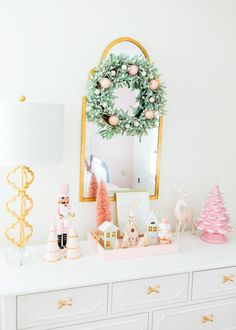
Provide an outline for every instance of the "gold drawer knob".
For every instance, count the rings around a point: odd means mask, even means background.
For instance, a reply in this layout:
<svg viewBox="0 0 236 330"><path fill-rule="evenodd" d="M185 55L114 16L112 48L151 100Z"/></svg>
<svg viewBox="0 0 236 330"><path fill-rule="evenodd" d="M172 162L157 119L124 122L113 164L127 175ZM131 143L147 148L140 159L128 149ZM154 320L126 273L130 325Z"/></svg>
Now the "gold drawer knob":
<svg viewBox="0 0 236 330"><path fill-rule="evenodd" d="M160 293L159 289L160 291L160 285L155 285L157 286L149 286L147 290L147 293L148 295L152 293Z"/></svg>
<svg viewBox="0 0 236 330"><path fill-rule="evenodd" d="M60 308L67 306L72 306L72 298L64 298L66 299L62 299L58 300L58 309L62 309Z"/></svg>
<svg viewBox="0 0 236 330"><path fill-rule="evenodd" d="M223 283L230 282L234 282L234 274L226 274L228 275L224 275L222 279Z"/></svg>
<svg viewBox="0 0 236 330"><path fill-rule="evenodd" d="M202 318L202 323L213 322L214 320L214 315L212 314L206 314L208 315L204 315Z"/></svg>

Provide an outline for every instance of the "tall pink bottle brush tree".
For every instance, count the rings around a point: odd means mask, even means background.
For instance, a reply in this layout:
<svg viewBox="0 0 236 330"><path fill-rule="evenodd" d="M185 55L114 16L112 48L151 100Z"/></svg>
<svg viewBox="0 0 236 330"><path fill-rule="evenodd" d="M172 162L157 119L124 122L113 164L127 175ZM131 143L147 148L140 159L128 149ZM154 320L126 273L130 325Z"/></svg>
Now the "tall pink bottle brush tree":
<svg viewBox="0 0 236 330"><path fill-rule="evenodd" d="M230 223L229 216L226 209L224 205L223 198L218 185L214 185L211 192L203 204L202 212L200 217L199 217L197 225L198 229L202 231L201 238L203 240L210 243L223 243L227 242L226 233L232 231L232 227Z"/></svg>
<svg viewBox="0 0 236 330"><path fill-rule="evenodd" d="M101 225L104 221L111 221L111 204L109 198L107 189L106 184L103 180L101 180L98 186L96 201L96 219L97 227Z"/></svg>
<svg viewBox="0 0 236 330"><path fill-rule="evenodd" d="M95 174L93 173L92 173L89 186L89 197L92 198L96 198L97 194L98 186L98 182Z"/></svg>

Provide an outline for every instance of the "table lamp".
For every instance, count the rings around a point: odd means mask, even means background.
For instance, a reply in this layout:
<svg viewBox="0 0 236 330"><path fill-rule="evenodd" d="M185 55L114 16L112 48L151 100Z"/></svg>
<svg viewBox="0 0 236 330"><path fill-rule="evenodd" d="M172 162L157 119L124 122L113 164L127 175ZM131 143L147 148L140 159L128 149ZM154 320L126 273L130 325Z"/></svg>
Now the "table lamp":
<svg viewBox="0 0 236 330"><path fill-rule="evenodd" d="M34 172L27 166L32 165L55 163L62 160L63 152L63 105L32 103L25 102L25 97L21 96L18 102L12 103L0 102L0 165L9 165L14 166L7 175L7 180L10 186L14 189L16 193L6 204L7 211L16 219L5 231L5 236L16 248L23 249L33 233L33 226L28 222L27 217L33 206L33 201L26 191L34 179Z"/></svg>

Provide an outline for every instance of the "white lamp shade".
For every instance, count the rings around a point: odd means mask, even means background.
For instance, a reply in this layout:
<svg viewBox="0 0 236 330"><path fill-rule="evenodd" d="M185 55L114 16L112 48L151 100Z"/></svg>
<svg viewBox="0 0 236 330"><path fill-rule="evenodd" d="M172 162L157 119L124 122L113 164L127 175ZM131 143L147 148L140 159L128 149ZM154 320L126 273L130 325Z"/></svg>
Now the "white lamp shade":
<svg viewBox="0 0 236 330"><path fill-rule="evenodd" d="M16 103L0 103L0 165L20 165L43 164L53 163L61 161L63 156L63 120L64 112L63 105L41 104L22 102Z"/></svg>

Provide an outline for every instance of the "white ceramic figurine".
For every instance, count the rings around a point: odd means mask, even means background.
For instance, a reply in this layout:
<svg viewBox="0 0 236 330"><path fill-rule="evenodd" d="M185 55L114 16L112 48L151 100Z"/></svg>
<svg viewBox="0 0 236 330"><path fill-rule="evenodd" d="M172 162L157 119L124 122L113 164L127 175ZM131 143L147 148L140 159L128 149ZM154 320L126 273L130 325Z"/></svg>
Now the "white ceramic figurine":
<svg viewBox="0 0 236 330"><path fill-rule="evenodd" d="M189 207L185 199L188 195L184 188L177 188L175 185L175 190L179 193L179 198L176 204L174 211L175 218L176 224L176 229L175 233L178 239L179 235L179 234L183 233L189 223L190 227L191 225L192 233L195 234L196 226L193 215L193 212Z"/></svg>
<svg viewBox="0 0 236 330"><path fill-rule="evenodd" d="M171 238L171 228L170 224L169 224L167 219L163 219L159 225L159 227L158 236L160 240L160 244L170 244L172 243Z"/></svg>

